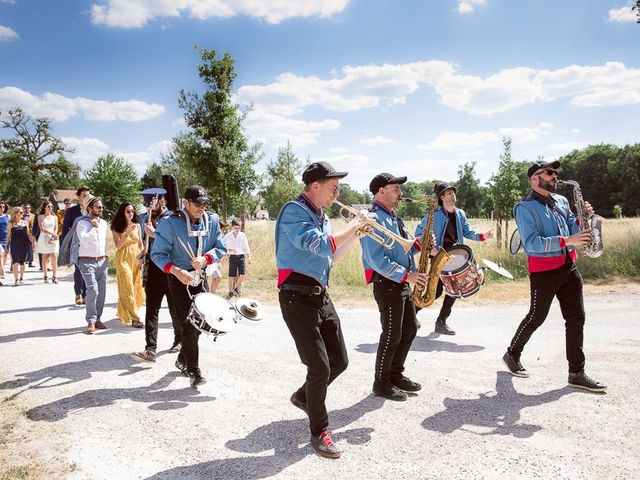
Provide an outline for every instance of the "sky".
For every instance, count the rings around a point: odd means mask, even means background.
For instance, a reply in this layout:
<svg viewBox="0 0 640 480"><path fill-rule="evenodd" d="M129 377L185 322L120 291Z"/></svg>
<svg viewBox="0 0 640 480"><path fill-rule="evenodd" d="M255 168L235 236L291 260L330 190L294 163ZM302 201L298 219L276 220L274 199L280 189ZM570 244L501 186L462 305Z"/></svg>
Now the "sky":
<svg viewBox="0 0 640 480"><path fill-rule="evenodd" d="M591 144L608 143L620 146L640 141L640 27L631 0L82 0L70 1L0 0L0 113L19 106L33 116L53 119L53 133L76 151L66 156L87 171L101 154L114 153L134 165L140 175L169 148L172 138L186 129L177 100L180 89L203 91L196 67L201 60L194 45L229 53L235 60L234 102L252 108L243 125L250 142L261 142L264 156L255 169L261 173L288 141L300 160L329 161L336 169L350 171L344 181L358 191L366 190L372 177L382 172L408 176L410 181L456 180L460 165L476 161L476 175L483 184L498 170L503 136L511 137L514 160L553 159Z"/></svg>

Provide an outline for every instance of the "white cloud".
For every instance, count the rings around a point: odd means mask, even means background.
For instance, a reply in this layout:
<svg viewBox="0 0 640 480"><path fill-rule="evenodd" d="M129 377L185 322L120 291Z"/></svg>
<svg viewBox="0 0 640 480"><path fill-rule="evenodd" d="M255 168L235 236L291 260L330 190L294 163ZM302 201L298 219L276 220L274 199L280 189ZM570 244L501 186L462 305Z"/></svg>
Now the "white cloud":
<svg viewBox="0 0 640 480"><path fill-rule="evenodd" d="M439 61L429 61L394 65L343 66L339 76L324 80L316 76L304 77L287 72L278 76L274 82L266 85L247 85L240 87L236 93L236 99L243 104L253 103L262 110L286 117L300 114L308 107L317 106L334 111L355 111L382 106L389 107L406 102L407 98L423 86L433 87L441 103L448 107L474 115L492 115L533 103L550 102L565 98L575 107L600 107L640 104L640 69L628 68L620 62L611 62L598 66L571 65L560 69L550 70L516 67L502 70L485 78L457 73L455 64Z"/></svg>
<svg viewBox="0 0 640 480"><path fill-rule="evenodd" d="M10 41L15 40L19 38L19 36L14 30L9 27L1 25L0 26L0 41Z"/></svg>
<svg viewBox="0 0 640 480"><path fill-rule="evenodd" d="M366 135L359 139L360 144L362 144L368 146L375 146L385 144L390 142L390 140L381 135L377 135L373 137L370 137Z"/></svg>
<svg viewBox="0 0 640 480"><path fill-rule="evenodd" d="M321 132L335 130L341 126L339 121L332 119L327 119L320 121L308 121L298 120L274 113L257 109L253 109L247 116L244 123L247 132L253 140L261 142L268 146L285 146L288 140L293 147L299 147L311 144L317 143L317 139Z"/></svg>
<svg viewBox="0 0 640 480"><path fill-rule="evenodd" d="M631 6L626 6L616 9L610 9L608 12L608 22L622 23L631 22L636 22L638 19L637 13L631 9Z"/></svg>
<svg viewBox="0 0 640 480"><path fill-rule="evenodd" d="M199 19L205 19L213 17L227 18L239 15L246 15L262 19L275 24L292 17L309 17L313 16L328 17L343 11L349 0L280 0L274 1L252 0L107 0L91 6L91 15L92 23L111 27L134 28L142 27L150 21L162 18L177 18L183 15Z"/></svg>
<svg viewBox="0 0 640 480"><path fill-rule="evenodd" d="M92 121L102 121L106 122L117 121L137 122L149 120L164 113L165 107L158 104L152 104L136 100L118 101L113 102L89 99L81 97L71 98L48 92L39 97L16 87L2 87L0 91L0 110L5 110L14 107L20 107L32 116L51 118L58 121L65 121L71 117L79 116Z"/></svg>
<svg viewBox="0 0 640 480"><path fill-rule="evenodd" d="M133 165L138 174L142 175L150 163L160 161L162 155L168 152L172 141L167 140L151 145L144 150L137 152L130 152L121 150L113 149L106 143L98 139L92 138L61 137L63 142L74 149L73 153L66 154L67 159L79 164L82 169L86 171L93 167L98 158L109 153L121 158Z"/></svg>
<svg viewBox="0 0 640 480"><path fill-rule="evenodd" d="M475 10L475 6L481 6L486 4L489 2L486 0L458 0L458 6L457 8L459 13L464 14L471 13Z"/></svg>

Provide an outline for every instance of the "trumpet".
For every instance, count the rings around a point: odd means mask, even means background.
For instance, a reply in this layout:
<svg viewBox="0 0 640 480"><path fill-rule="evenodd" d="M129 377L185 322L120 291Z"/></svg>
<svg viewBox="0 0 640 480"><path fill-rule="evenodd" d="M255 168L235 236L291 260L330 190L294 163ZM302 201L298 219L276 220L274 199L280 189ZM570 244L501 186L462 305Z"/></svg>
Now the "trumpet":
<svg viewBox="0 0 640 480"><path fill-rule="evenodd" d="M366 235L387 249L392 249L396 243L402 247L405 253L408 253L415 241L415 237L405 238L400 235L393 232L378 223L374 221L359 228L356 232L359 235ZM340 217L347 223L352 221L361 213L356 209L336 200L333 202L340 207Z"/></svg>
<svg viewBox="0 0 640 480"><path fill-rule="evenodd" d="M422 197L417 199L413 199L408 197L401 197L401 199L400 200L406 203L414 203L419 204L430 203L432 200L432 195L426 195Z"/></svg>

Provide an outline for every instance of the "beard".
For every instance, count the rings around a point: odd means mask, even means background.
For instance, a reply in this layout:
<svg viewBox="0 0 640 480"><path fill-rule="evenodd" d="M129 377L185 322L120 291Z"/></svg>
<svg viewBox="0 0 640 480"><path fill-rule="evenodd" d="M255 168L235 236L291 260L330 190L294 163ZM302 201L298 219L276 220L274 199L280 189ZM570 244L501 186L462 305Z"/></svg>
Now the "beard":
<svg viewBox="0 0 640 480"><path fill-rule="evenodd" d="M551 193L555 192L557 188L557 181L553 180L551 181L547 181L541 178L539 178L539 184L538 186L542 189L547 191Z"/></svg>

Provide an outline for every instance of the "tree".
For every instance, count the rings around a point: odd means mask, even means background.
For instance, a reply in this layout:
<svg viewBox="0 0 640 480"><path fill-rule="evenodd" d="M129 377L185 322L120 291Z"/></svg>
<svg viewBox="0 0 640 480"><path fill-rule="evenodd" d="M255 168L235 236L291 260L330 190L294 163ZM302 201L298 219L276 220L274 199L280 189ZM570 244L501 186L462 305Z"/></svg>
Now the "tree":
<svg viewBox="0 0 640 480"><path fill-rule="evenodd" d="M180 90L178 104L184 111L184 118L189 131L180 135L174 139L177 147L174 151L175 163L181 170L185 168L187 177L197 175L198 183L206 188L214 208L225 218L232 212L240 210L242 218L249 204L250 194L258 185L259 177L253 168L261 156L259 145L250 145L244 134L242 125L247 113L241 111L238 105L232 103L232 86L235 79L234 60L229 53L225 53L221 59L217 58L216 50L209 50L196 46L203 62L197 66L199 76L205 85L204 93Z"/></svg>
<svg viewBox="0 0 640 480"><path fill-rule="evenodd" d="M265 208L268 210L270 218L275 218L284 204L288 201L297 196L303 189L303 184L298 179L303 167L303 163L297 157L293 151L290 143L288 141L286 146L279 149L276 160L267 165L266 176L268 183L262 193L265 203Z"/></svg>
<svg viewBox="0 0 640 480"><path fill-rule="evenodd" d="M470 162L460 166L458 170L458 179L455 184L457 190L456 194L457 198L457 202L466 212L468 217L479 217L486 213L483 210L484 205L481 196L481 190L479 181L475 176L475 172L476 162Z"/></svg>
<svg viewBox="0 0 640 480"><path fill-rule="evenodd" d="M153 162L147 166L147 168L141 179L141 188L144 190L148 188L161 187L162 185L162 180L163 170L161 165L155 162Z"/></svg>
<svg viewBox="0 0 640 480"><path fill-rule="evenodd" d="M13 133L12 137L0 139L0 185L7 201L14 204L28 202L37 205L49 194L52 188L72 187L79 175L79 167L63 158L63 154L72 150L51 133L51 120L46 118L33 119L20 108L11 108L5 116L0 111L0 127ZM62 183L56 185L53 181Z"/></svg>
<svg viewBox="0 0 640 480"><path fill-rule="evenodd" d="M504 136L503 141L504 151L500 156L501 161L499 167L498 173L490 178L489 185L489 190L492 201L496 223L496 239L498 248L502 248L502 224L505 223L504 244L506 249L509 237L509 219L512 218L512 211L514 204L521 199L520 182L518 175L518 167L512 158L511 149L512 142L510 138Z"/></svg>
<svg viewBox="0 0 640 480"><path fill-rule="evenodd" d="M116 211L119 205L124 201L128 201L134 204L138 204L140 199L140 189L141 185L134 167L130 164L112 154L108 154L99 158L92 168L85 175L85 182L91 189L94 195L102 197L104 208L104 216L109 219Z"/></svg>
<svg viewBox="0 0 640 480"><path fill-rule="evenodd" d="M640 0L636 0L636 2L634 6L632 6L632 10L636 10L637 22L638 23L640 24Z"/></svg>

